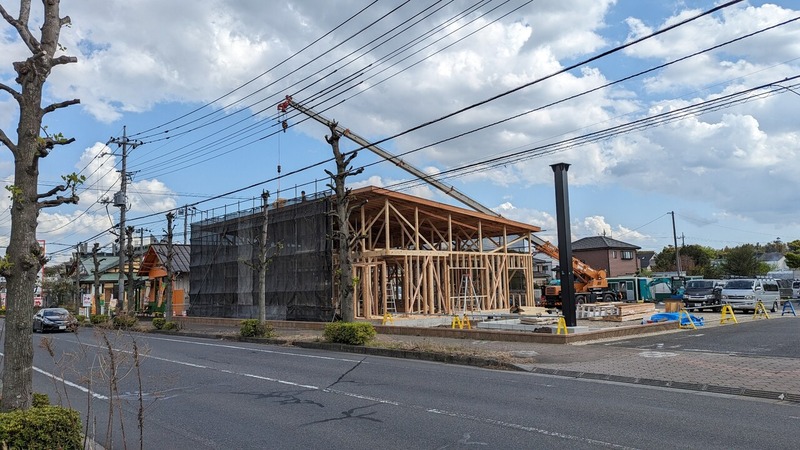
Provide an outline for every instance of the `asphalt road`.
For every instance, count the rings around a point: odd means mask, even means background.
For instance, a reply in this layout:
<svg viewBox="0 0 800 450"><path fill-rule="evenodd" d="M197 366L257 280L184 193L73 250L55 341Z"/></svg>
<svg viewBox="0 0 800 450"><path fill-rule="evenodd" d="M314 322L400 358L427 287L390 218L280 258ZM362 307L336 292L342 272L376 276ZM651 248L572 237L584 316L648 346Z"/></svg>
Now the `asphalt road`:
<svg viewBox="0 0 800 450"><path fill-rule="evenodd" d="M107 334L108 343L90 328L76 334L35 335L35 389L80 411L97 441L111 448L139 447L137 418L140 391L144 408L143 439L144 449L311 448L348 449L371 448L524 448L573 449L607 447L618 448L796 448L800 405L753 399L515 372L506 372L417 361L163 335L133 334ZM110 375L112 363L119 375L114 397ZM134 341L140 355L138 371L132 356ZM114 420L109 434L108 417Z"/></svg>
<svg viewBox="0 0 800 450"><path fill-rule="evenodd" d="M674 350L717 353L745 356L800 358L800 346L797 341L797 337L800 332L800 321L790 318L753 320L748 316L739 315L739 324L730 324L726 326L698 328L697 330L685 330L679 333L646 336L606 343L601 345L643 349L664 350Z"/></svg>

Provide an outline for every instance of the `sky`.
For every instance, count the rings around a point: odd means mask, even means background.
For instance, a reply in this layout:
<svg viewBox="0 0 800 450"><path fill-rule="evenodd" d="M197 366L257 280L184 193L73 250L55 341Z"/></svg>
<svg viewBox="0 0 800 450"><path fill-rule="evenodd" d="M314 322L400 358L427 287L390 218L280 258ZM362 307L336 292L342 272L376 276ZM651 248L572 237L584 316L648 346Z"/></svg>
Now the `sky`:
<svg viewBox="0 0 800 450"><path fill-rule="evenodd" d="M127 136L135 145L128 148L128 223L144 236L164 236L167 211L180 210L175 229L176 242L184 241L183 224L254 206L264 189L272 200L325 190L332 152L325 140L328 128L291 108L283 115L275 107L286 95L457 189L505 217L541 227L540 236L557 244L553 164L567 162L572 239L604 235L656 252L673 243L673 214L679 246L696 244L715 248L800 239L800 127L800 19L800 3L793 0L740 2L682 24L722 3L703 0L572 0L312 1L200 0L189 3L154 0L83 0L61 3L62 13L72 19L61 35L62 54L78 57L78 63L55 67L47 81L45 104L76 98L82 103L46 115L46 130L77 139L40 161L40 193L60 184L62 175L76 172L88 177L79 190L80 203L41 210L37 234L54 260L67 259L78 242L98 242L107 249L115 238L108 230L119 221L119 209L101 201L119 191L122 148L112 142ZM351 187L378 186L461 206L454 200L365 149L352 162L364 172L347 180ZM17 89L12 63L30 56L12 26L0 22L0 82ZM12 97L0 90L0 128L15 142L18 110ZM0 249L8 246L10 198L0 194ZM0 184L13 185L13 156L0 146ZM30 27L36 31L41 21L41 3L34 2ZM18 1L0 0L10 15L18 15ZM351 151L360 147L343 138L342 150Z"/></svg>

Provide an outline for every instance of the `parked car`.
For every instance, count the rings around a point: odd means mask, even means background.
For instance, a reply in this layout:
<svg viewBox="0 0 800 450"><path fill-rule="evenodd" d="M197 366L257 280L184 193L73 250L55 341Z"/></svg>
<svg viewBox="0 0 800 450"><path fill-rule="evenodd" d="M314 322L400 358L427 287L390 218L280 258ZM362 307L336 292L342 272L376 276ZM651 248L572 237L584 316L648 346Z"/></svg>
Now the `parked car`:
<svg viewBox="0 0 800 450"><path fill-rule="evenodd" d="M78 327L78 321L70 312L63 308L42 308L33 316L33 323L32 327L34 332L59 331L76 331Z"/></svg>
<svg viewBox="0 0 800 450"><path fill-rule="evenodd" d="M774 280L770 279L733 279L727 281L721 293L721 297L722 303L728 303L734 310L755 311L757 303L761 301L765 308L770 308L773 312L778 310L781 306L778 283Z"/></svg>
<svg viewBox="0 0 800 450"><path fill-rule="evenodd" d="M792 297L795 298L800 298L800 280L794 280L792 283L792 293L793 291Z"/></svg>
<svg viewBox="0 0 800 450"><path fill-rule="evenodd" d="M722 306L721 297L721 292L724 282L720 280L708 279L694 279L687 281L685 287L683 295L683 302L685 307L690 308L701 308L706 307L710 308L714 311L720 311Z"/></svg>
<svg viewBox="0 0 800 450"><path fill-rule="evenodd" d="M793 297L792 280L784 279L777 279L776 282L778 283L780 296L781 299L790 299Z"/></svg>

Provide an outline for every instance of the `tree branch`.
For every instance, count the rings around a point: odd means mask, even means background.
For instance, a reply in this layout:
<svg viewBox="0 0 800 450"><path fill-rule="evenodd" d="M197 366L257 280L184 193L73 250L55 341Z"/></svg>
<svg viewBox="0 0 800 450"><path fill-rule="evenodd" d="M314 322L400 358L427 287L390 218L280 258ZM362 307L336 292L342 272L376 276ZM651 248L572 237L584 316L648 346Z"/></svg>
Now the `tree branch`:
<svg viewBox="0 0 800 450"><path fill-rule="evenodd" d="M68 203L75 204L79 203L79 198L76 194L69 197L65 197L59 196L51 200L41 201L37 203L37 207L40 209L59 206L60 205Z"/></svg>
<svg viewBox="0 0 800 450"><path fill-rule="evenodd" d="M16 146L7 136L1 128L0 130L0 142L1 142L9 148L12 152L12 153L16 154Z"/></svg>
<svg viewBox="0 0 800 450"><path fill-rule="evenodd" d="M77 57L71 56L62 55L60 56L51 60L51 65L54 66L71 63L76 63L77 61Z"/></svg>
<svg viewBox="0 0 800 450"><path fill-rule="evenodd" d="M38 54L41 49L39 42L31 34L27 27L27 23L30 10L30 0L21 2L20 15L20 20L14 19L0 4L0 13L6 21L16 29L22 40L33 54Z"/></svg>
<svg viewBox="0 0 800 450"><path fill-rule="evenodd" d="M57 109L67 107L76 104L80 104L80 99L75 99L62 102L52 104L46 107L42 111L42 115L44 115L54 111Z"/></svg>
<svg viewBox="0 0 800 450"><path fill-rule="evenodd" d="M12 88L2 83L0 83L0 90L1 90L8 92L19 104L22 100L22 95L18 92Z"/></svg>
<svg viewBox="0 0 800 450"><path fill-rule="evenodd" d="M65 185L58 185L45 193L37 194L37 199L40 199L50 197L56 194L56 193L65 191L69 188Z"/></svg>

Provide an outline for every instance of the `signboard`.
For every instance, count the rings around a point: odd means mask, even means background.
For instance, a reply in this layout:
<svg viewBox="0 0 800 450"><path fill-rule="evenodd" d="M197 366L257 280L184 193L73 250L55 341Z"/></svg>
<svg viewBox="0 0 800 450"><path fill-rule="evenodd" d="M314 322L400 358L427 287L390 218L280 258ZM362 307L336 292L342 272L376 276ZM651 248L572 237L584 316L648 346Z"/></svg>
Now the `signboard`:
<svg viewBox="0 0 800 450"><path fill-rule="evenodd" d="M35 297L34 298L34 306L37 307L42 307L43 303L43 301L42 297L38 296L37 296Z"/></svg>
<svg viewBox="0 0 800 450"><path fill-rule="evenodd" d="M82 306L85 307L91 307L92 305L92 295L90 294L83 294L82 297Z"/></svg>

